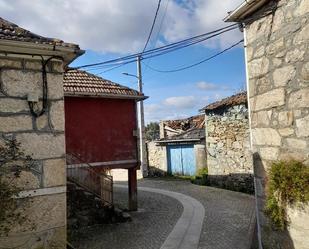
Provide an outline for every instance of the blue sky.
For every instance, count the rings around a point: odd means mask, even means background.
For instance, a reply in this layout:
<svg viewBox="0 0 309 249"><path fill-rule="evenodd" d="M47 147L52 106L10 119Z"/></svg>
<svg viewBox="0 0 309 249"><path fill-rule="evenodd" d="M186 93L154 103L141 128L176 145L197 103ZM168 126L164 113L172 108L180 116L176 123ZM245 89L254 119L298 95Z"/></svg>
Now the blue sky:
<svg viewBox="0 0 309 249"><path fill-rule="evenodd" d="M149 97L145 102L145 108L146 122L153 121L157 121L161 119L175 119L197 114L199 109L207 104L232 94L244 88L245 82L245 70L243 48L237 47L211 60L193 68L173 73L161 73L153 71L142 63L142 69L144 93ZM153 67L159 69L172 69L184 65L188 65L207 57L220 51L220 49L209 49L201 45L199 45L159 57L143 61ZM133 88L137 89L137 79L133 77L129 77L122 74L124 71L136 75L136 64L132 63L105 73L102 73L105 69L90 71L92 73L98 74L102 77L127 86ZM94 53L90 51L73 63L72 66L84 65L90 62L103 60L108 57Z"/></svg>
<svg viewBox="0 0 309 249"><path fill-rule="evenodd" d="M100 1L92 0L55 0L51 1L43 0L34 0L30 2L21 0L11 1L0 0L0 10L1 16L27 29L44 36L59 38L66 41L79 44L81 48L86 50L85 54L73 62L72 66L76 66L103 61L109 59L141 51L146 41L158 0L104 0ZM144 92L150 98L145 101L145 114L146 122L164 119L175 119L197 114L198 110L209 103L230 95L244 88L245 78L244 54L242 44L237 47L205 63L190 69L173 73L159 73L151 70L142 64ZM232 10L240 4L243 0L227 0L223 1L211 0L162 0L161 6L154 31L148 47L149 49L213 30L228 25L221 20L226 16L228 11ZM165 70L191 64L217 53L234 43L242 39L242 34L237 30L197 45L162 56L143 61L152 67ZM105 78L132 88L137 88L137 80L133 77L124 76L122 72L136 74L136 64L133 63L102 74L102 70L90 71Z"/></svg>

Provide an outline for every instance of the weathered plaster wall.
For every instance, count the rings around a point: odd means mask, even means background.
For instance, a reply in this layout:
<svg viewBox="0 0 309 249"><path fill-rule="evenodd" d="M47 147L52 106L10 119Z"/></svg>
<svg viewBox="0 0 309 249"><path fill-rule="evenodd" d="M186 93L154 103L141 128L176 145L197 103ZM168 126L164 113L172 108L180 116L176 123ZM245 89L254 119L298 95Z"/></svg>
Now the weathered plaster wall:
<svg viewBox="0 0 309 249"><path fill-rule="evenodd" d="M28 218L24 224L13 227L8 237L0 238L0 242L1 248L66 248L66 199L65 188L66 182L64 125L63 76L62 62L56 61L49 64L47 76L48 84L48 110L44 115L38 118L34 118L30 113L27 101L27 94L35 92L42 96L42 73L41 58L33 59L2 57L0 59L0 140L15 138L21 143L21 148L26 155L30 155L35 161L35 166L29 171L23 171L18 184L27 190L40 189L44 191L44 195L20 199L20 208L25 208L24 213Z"/></svg>
<svg viewBox="0 0 309 249"><path fill-rule="evenodd" d="M217 185L228 188L238 190L249 192L253 192L253 172L252 155L250 151L250 141L249 130L248 111L246 105L237 105L220 112L210 112L206 114L206 136L207 158L207 164L210 184Z"/></svg>
<svg viewBox="0 0 309 249"><path fill-rule="evenodd" d="M309 248L309 242L304 242L304 238L309 236L309 213L290 210L293 215L291 219L291 225L289 229L290 237L268 232L268 220L263 213L265 197L265 188L268 169L272 162L276 160L285 160L293 158L309 164L309 54L308 50L309 38L309 0L280 0L274 13L264 17L260 17L274 1L250 17L257 19L253 21L248 21L245 28L246 34L249 83L249 91L251 114L254 157L255 166L256 188L258 199L258 215L262 230L262 239L266 248L279 248L277 244L281 244L282 248L288 248L289 237L295 248Z"/></svg>

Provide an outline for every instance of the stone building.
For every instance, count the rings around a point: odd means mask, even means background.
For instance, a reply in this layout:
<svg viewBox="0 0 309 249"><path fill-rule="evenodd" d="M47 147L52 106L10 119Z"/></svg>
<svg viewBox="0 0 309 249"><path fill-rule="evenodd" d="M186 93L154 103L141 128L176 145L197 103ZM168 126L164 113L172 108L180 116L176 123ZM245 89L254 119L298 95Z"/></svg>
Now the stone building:
<svg viewBox="0 0 309 249"><path fill-rule="evenodd" d="M309 38L309 1L305 0L249 0L240 5L237 9L230 13L226 20L230 22L238 22L242 24L244 32L245 52L247 68L247 88L250 101L249 106L251 124L252 148L254 155L254 167L257 207L257 232L260 248L271 248L296 248L302 249L309 248L309 210L308 206L303 210L289 208L288 213L290 224L288 228L288 234L273 231L269 229L269 222L264 213L265 191L268 169L273 161L295 159L309 165L309 54L308 50Z"/></svg>
<svg viewBox="0 0 309 249"><path fill-rule="evenodd" d="M204 123L204 115L199 115L188 118L177 120L166 120L160 122L160 140L149 142L147 144L148 160L150 175L164 175L168 173L170 174L191 175L195 175L198 170L206 166L205 136Z"/></svg>
<svg viewBox="0 0 309 249"><path fill-rule="evenodd" d="M6 139L15 138L21 145L21 151L33 158L34 164L30 170L21 172L20 184L25 190L19 194L20 200L19 204L27 218L21 225L15 223L7 237L0 237L0 248L60 248L66 248L66 179L64 121L63 76L64 69L70 62L83 53L77 45L63 42L57 39L46 38L32 33L12 23L0 18L0 145Z"/></svg>
<svg viewBox="0 0 309 249"><path fill-rule="evenodd" d="M254 192L253 181L253 173L252 158L250 150L249 123L248 117L247 98L246 92L243 92L210 104L200 110L205 112L205 119L207 162L209 184L229 189L252 193Z"/></svg>

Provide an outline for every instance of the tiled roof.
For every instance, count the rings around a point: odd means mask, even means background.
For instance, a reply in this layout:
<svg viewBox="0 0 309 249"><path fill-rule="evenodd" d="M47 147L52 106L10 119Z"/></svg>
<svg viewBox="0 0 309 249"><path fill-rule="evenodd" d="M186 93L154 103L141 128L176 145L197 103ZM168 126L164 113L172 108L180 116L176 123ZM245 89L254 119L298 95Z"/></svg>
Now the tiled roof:
<svg viewBox="0 0 309 249"><path fill-rule="evenodd" d="M27 30L22 28L17 25L6 20L0 17L0 39L3 40L11 40L16 41L29 42L39 44L46 44L50 45L68 47L75 48L79 49L79 46L75 44L70 43L66 43L61 40L53 38L49 38L38 35L31 32Z"/></svg>
<svg viewBox="0 0 309 249"><path fill-rule="evenodd" d="M164 125L165 125L175 130L177 130L179 129L184 131L189 129L196 128L203 128L204 126L204 122L205 116L203 115L196 115L198 116L193 116L189 118L176 120L169 120L163 121Z"/></svg>
<svg viewBox="0 0 309 249"><path fill-rule="evenodd" d="M164 138L161 139L156 142L163 142L163 143L171 141L182 141L199 140L205 138L205 129L203 128L194 128L189 130L188 130L180 134L175 135L170 137Z"/></svg>
<svg viewBox="0 0 309 249"><path fill-rule="evenodd" d="M115 97L119 96L138 99L141 98L145 98L144 95L139 94L139 92L130 88L121 85L102 78L92 74L85 71L73 69L69 69L69 71L65 72L64 77L64 91L65 95L98 96L104 96L106 97L111 96Z"/></svg>
<svg viewBox="0 0 309 249"><path fill-rule="evenodd" d="M243 92L239 93L223 99L219 101L212 103L201 109L200 111L212 111L229 107L242 104L247 104L247 92Z"/></svg>

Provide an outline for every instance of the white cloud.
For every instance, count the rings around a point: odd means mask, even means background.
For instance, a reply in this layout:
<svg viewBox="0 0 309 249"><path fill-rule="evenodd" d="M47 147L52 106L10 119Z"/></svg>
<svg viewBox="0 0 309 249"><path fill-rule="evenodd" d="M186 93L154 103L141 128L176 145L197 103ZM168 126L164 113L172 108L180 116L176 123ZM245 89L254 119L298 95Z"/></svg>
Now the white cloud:
<svg viewBox="0 0 309 249"><path fill-rule="evenodd" d="M177 97L169 97L157 104L151 104L145 103L145 119L147 123L153 121L166 120L179 119L191 116L197 114L199 109L206 105L209 101L210 98L207 96L200 97L192 96L179 96Z"/></svg>
<svg viewBox="0 0 309 249"><path fill-rule="evenodd" d="M221 90L225 91L232 90L231 87L228 86L215 83L211 83L203 81L201 81L196 83L197 88L201 90L212 91L216 91Z"/></svg>
<svg viewBox="0 0 309 249"><path fill-rule="evenodd" d="M185 109L189 109L195 107L197 103L196 100L197 99L193 96L180 96L178 97L170 97L165 99L163 103L167 106L177 108Z"/></svg>
<svg viewBox="0 0 309 249"><path fill-rule="evenodd" d="M0 0L0 13L2 17L11 21L23 27L43 36L54 37L78 44L84 49L90 49L101 52L124 53L140 51L145 43L154 15L157 3L157 0L100 0L102 1L94 0L32 0L31 2L23 0L8 1L6 0ZM170 42L209 31L227 25L221 20L227 15L227 11L234 9L242 0L226 0L222 1L214 0L195 0L189 1L185 0L181 1L170 0L162 27L161 32L161 41L152 41L161 44L164 42ZM240 32L236 31L222 36L204 44L211 47L224 46L233 42L241 37ZM162 1L162 6L158 18L158 22L155 28L153 37L156 37L157 31L162 18L167 1Z"/></svg>
<svg viewBox="0 0 309 249"><path fill-rule="evenodd" d="M210 83L202 81L201 82L197 82L196 84L197 88L198 88L202 90L217 90L221 88L222 87L217 84L211 83Z"/></svg>
<svg viewBox="0 0 309 249"><path fill-rule="evenodd" d="M178 109L172 108L168 108L164 103L156 104L147 104L146 102L144 111L146 123L153 122L157 122L161 120L168 120L179 119L187 117L191 115L191 110L185 109L184 110L177 108ZM195 113L198 111L195 109L193 109L193 113Z"/></svg>

